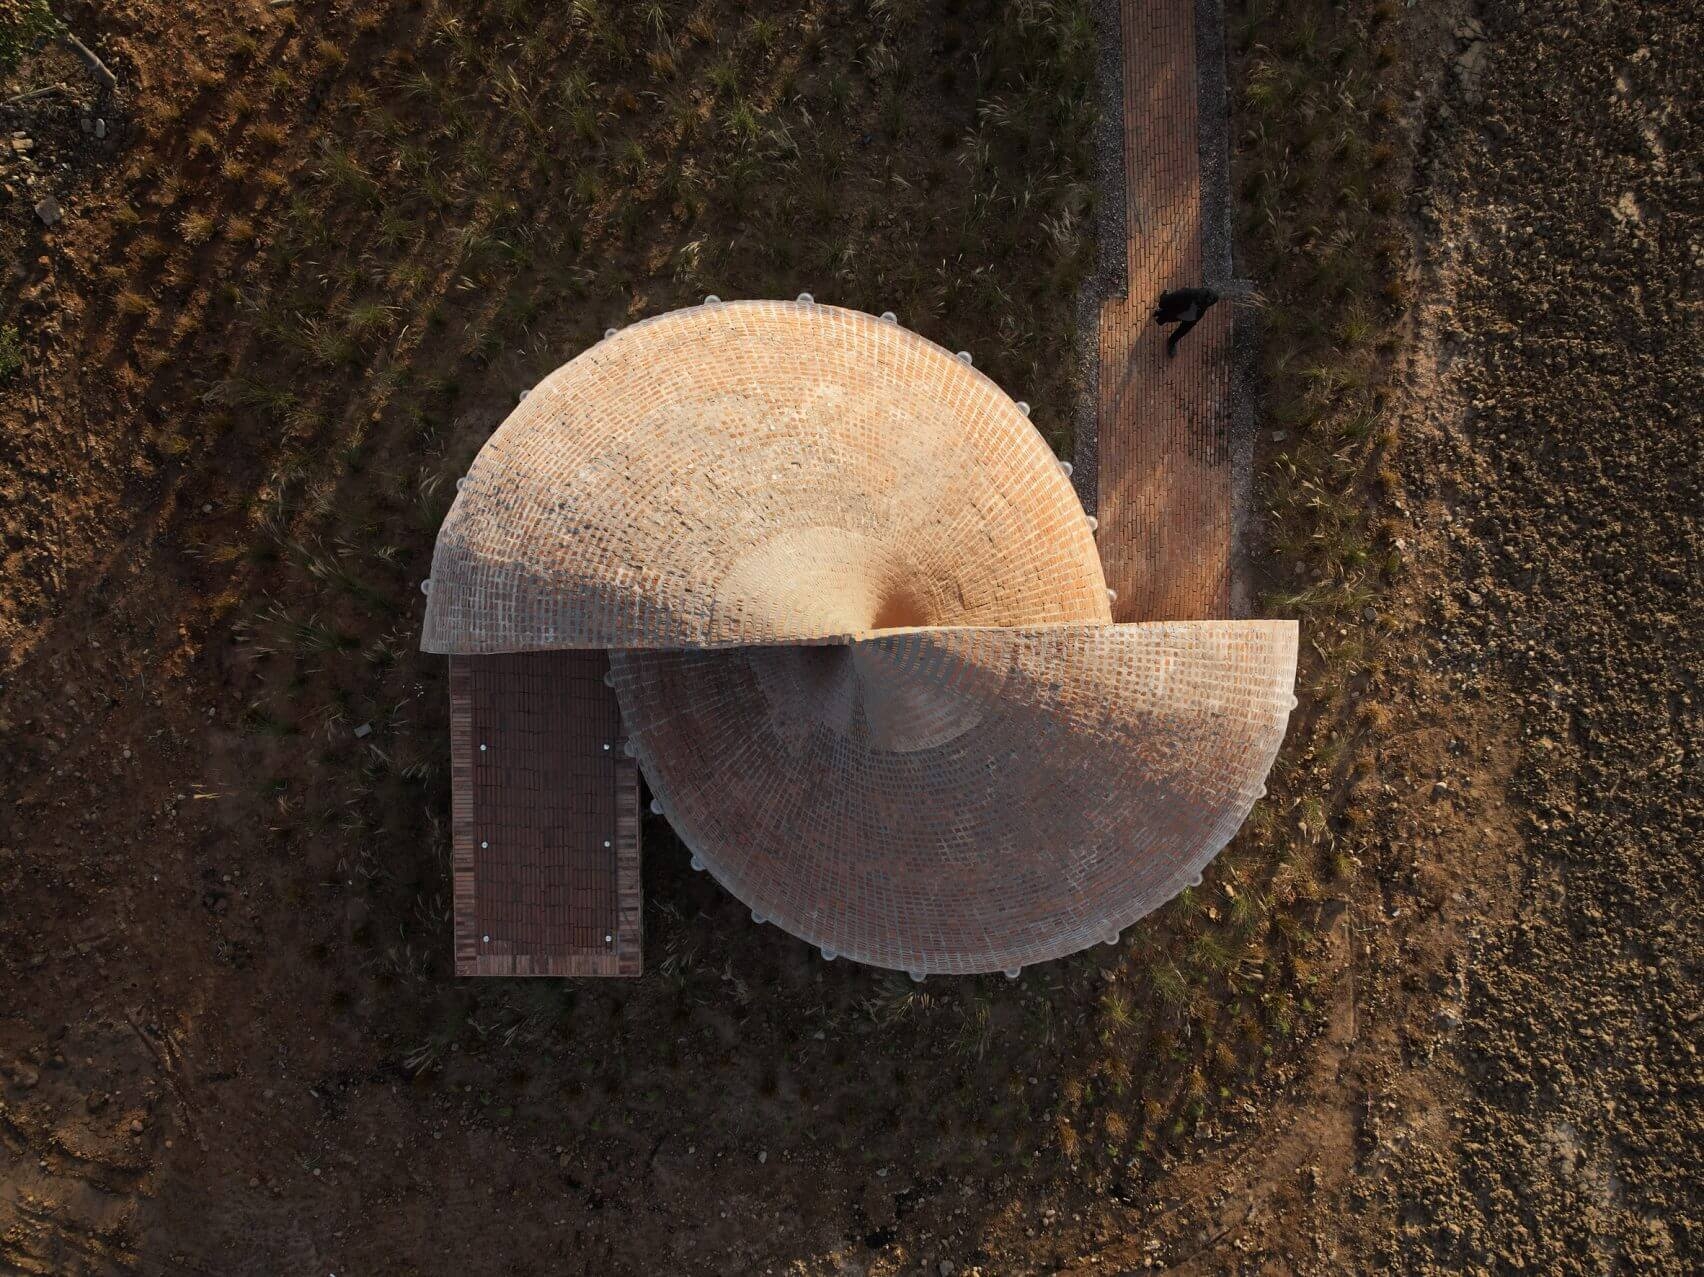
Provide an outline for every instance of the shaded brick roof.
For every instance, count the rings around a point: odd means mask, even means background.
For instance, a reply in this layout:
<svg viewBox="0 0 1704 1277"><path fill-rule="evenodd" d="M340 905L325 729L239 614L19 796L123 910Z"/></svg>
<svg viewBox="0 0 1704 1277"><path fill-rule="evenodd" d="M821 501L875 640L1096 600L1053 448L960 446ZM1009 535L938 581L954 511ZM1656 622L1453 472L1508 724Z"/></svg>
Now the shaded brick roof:
<svg viewBox="0 0 1704 1277"><path fill-rule="evenodd" d="M758 915L832 954L920 974L1013 970L1104 942L1193 882L1246 818L1284 734L1294 673L1293 621L1207 623L910 631L835 647L617 652L613 661L616 689L643 768L669 822L712 874Z"/></svg>

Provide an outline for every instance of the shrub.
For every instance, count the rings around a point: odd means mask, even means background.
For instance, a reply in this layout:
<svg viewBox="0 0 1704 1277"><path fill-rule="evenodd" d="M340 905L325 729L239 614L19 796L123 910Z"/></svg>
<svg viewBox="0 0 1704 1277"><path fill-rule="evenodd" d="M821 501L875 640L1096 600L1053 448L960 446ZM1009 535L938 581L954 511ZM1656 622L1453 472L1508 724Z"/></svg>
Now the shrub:
<svg viewBox="0 0 1704 1277"><path fill-rule="evenodd" d="M23 353L17 328L12 324L0 326L0 385L9 384L22 369L24 364Z"/></svg>
<svg viewBox="0 0 1704 1277"><path fill-rule="evenodd" d="M0 75L12 71L37 40L58 30L60 24L49 9L48 0L0 0Z"/></svg>

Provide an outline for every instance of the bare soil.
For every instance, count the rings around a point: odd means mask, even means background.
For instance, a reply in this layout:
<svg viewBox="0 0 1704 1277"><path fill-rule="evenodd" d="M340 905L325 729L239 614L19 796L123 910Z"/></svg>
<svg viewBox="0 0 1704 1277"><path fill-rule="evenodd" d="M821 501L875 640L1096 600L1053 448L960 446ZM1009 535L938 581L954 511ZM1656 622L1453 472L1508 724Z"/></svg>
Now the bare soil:
<svg viewBox="0 0 1704 1277"><path fill-rule="evenodd" d="M1088 14L1072 4L651 5L134 3L63 10L121 78L119 98L98 102L75 60L27 58L0 96L61 80L73 89L6 110L36 146L3 167L4 312L25 357L0 394L0 1263L3 1273L970 1273L1696 1272L1700 1234L1698 551L1698 20L1682 8L1544 0L1481 14L1421 6L1391 44L1412 155L1410 295L1386 359L1388 447L1367 485L1388 571L1358 633L1314 632L1323 648L1376 647L1384 672L1335 690L1312 668L1281 810L1261 812L1205 885L1111 948L1006 980L910 983L817 959L693 875L663 825L646 828L647 975L637 983L456 982L449 974L443 670L413 651L423 568L453 480L521 390L608 327L703 295L793 295L888 309L990 369L1067 449L1074 399L1070 314L1092 220ZM1268 585L1292 576L1283 526L1266 530ZM1321 818L1295 787L1318 766L1337 781ZM50 229L32 209L49 192L66 212ZM1308 857L1274 849L1299 820ZM1350 6L1351 34L1374 29L1374 7Z"/></svg>

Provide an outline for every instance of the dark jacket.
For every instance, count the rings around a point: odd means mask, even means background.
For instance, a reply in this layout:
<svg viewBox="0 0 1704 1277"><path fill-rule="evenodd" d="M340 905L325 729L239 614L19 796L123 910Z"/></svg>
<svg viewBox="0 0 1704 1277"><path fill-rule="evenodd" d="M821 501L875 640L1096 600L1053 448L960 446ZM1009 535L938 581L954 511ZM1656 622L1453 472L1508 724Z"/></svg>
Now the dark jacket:
<svg viewBox="0 0 1704 1277"><path fill-rule="evenodd" d="M1161 323L1198 320L1214 304L1219 300L1219 295L1211 289L1201 288L1188 288L1162 292L1153 316L1154 322Z"/></svg>

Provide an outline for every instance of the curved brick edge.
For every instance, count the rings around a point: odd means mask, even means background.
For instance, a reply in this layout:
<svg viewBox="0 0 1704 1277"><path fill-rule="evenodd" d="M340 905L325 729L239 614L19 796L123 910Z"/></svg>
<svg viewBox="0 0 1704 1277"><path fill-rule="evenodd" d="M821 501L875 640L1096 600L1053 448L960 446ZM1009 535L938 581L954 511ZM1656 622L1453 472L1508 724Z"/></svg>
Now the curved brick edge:
<svg viewBox="0 0 1704 1277"><path fill-rule="evenodd" d="M882 680L985 698L973 726L919 749L883 748L871 730L873 686L860 688L852 713L790 718L769 691L764 662L793 658L774 649L613 653L612 674L630 739L659 808L702 866L754 913L829 954L912 974L964 974L1014 970L1105 942L1191 884L1234 834L1261 793L1293 705L1296 625L1287 621L1221 621L1032 629L937 629L873 638L821 656L846 663L872 648ZM841 669L838 675L857 683L867 672Z"/></svg>

